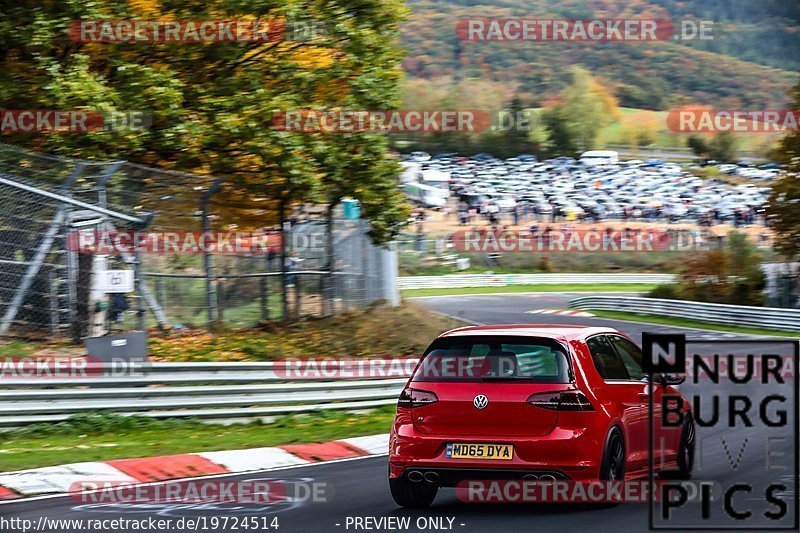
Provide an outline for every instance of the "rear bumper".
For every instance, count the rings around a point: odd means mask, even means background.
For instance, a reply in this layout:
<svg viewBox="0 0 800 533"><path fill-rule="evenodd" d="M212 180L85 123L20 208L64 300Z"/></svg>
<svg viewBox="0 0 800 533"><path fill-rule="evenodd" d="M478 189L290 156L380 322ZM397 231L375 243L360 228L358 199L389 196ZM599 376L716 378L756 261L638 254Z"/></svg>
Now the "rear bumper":
<svg viewBox="0 0 800 533"><path fill-rule="evenodd" d="M566 481L570 479L566 474L557 470L531 469L501 469L479 468L447 467L421 467L411 466L404 469L400 476L390 476L410 480L409 474L415 471L423 475L423 483L427 483L429 473L436 473L436 484L441 487L457 487L461 482L470 481L527 481Z"/></svg>
<svg viewBox="0 0 800 533"><path fill-rule="evenodd" d="M389 457L389 478L400 478L415 470L422 472L435 471L439 474L443 486L455 486L459 481L484 479L499 480L518 480L527 475L551 475L555 478L576 481L598 480L603 446L603 437L596 439L585 429L556 429L546 436L538 437L489 438L485 437L450 437L426 435L416 431L412 424L401 424L394 427L390 438ZM450 459L446 457L446 445L452 442L510 444L515 447L512 460L462 459Z"/></svg>

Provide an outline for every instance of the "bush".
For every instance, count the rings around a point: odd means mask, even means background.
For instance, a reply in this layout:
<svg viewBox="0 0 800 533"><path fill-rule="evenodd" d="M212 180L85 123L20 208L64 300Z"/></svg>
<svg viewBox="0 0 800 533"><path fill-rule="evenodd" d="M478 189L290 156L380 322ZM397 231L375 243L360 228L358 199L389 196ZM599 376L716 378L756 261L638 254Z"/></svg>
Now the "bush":
<svg viewBox="0 0 800 533"><path fill-rule="evenodd" d="M651 290L646 296L652 298L665 299L680 299L680 292L678 284L663 284L665 285L660 285Z"/></svg>
<svg viewBox="0 0 800 533"><path fill-rule="evenodd" d="M684 258L682 271L676 284L659 286L649 293L649 297L726 304L758 306L764 305L765 299L763 292L765 285L765 276L760 267L763 254L747 239L746 235L735 232L729 232L723 249L696 253Z"/></svg>

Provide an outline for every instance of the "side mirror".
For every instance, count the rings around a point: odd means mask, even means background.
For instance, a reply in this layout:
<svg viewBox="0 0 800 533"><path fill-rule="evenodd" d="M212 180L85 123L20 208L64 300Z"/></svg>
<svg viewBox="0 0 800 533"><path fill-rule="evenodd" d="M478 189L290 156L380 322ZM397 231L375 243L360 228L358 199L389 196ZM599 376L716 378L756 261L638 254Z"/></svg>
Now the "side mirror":
<svg viewBox="0 0 800 533"><path fill-rule="evenodd" d="M686 374L666 373L654 375L654 381L664 386L671 385L676 385L680 384L684 382L686 378Z"/></svg>

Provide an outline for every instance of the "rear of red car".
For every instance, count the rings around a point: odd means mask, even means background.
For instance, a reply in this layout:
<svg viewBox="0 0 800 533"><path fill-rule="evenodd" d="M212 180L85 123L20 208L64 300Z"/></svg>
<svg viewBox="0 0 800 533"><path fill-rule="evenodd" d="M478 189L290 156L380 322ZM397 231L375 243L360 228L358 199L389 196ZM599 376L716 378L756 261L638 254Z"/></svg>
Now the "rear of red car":
<svg viewBox="0 0 800 533"><path fill-rule="evenodd" d="M583 390L581 372L577 372L573 355L566 339L542 334L536 336L498 332L462 332L438 338L428 349L400 397L391 436L389 464L393 493L426 494L441 486L456 486L460 481L480 479L596 479L606 426Z"/></svg>

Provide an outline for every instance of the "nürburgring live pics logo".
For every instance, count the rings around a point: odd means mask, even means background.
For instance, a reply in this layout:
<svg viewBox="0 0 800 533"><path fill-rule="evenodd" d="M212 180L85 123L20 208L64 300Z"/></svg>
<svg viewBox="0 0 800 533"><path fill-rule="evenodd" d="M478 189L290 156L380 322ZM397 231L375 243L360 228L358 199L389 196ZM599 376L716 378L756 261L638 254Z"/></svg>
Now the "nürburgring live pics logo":
<svg viewBox="0 0 800 533"><path fill-rule="evenodd" d="M769 530L798 529L798 488L800 484L798 469L798 340L753 339L731 340L686 340L684 335L645 334L643 338L643 367L648 376L649 446L649 479L652 487L656 475L669 480L659 485L660 497L649 499L649 525L651 530ZM658 437L672 430L682 430L692 423L693 461L692 485L673 478L676 468L665 461L664 439ZM677 386L680 396L668 391L665 384L678 382L677 375L686 375L686 383ZM681 396L688 401L687 412Z"/></svg>

